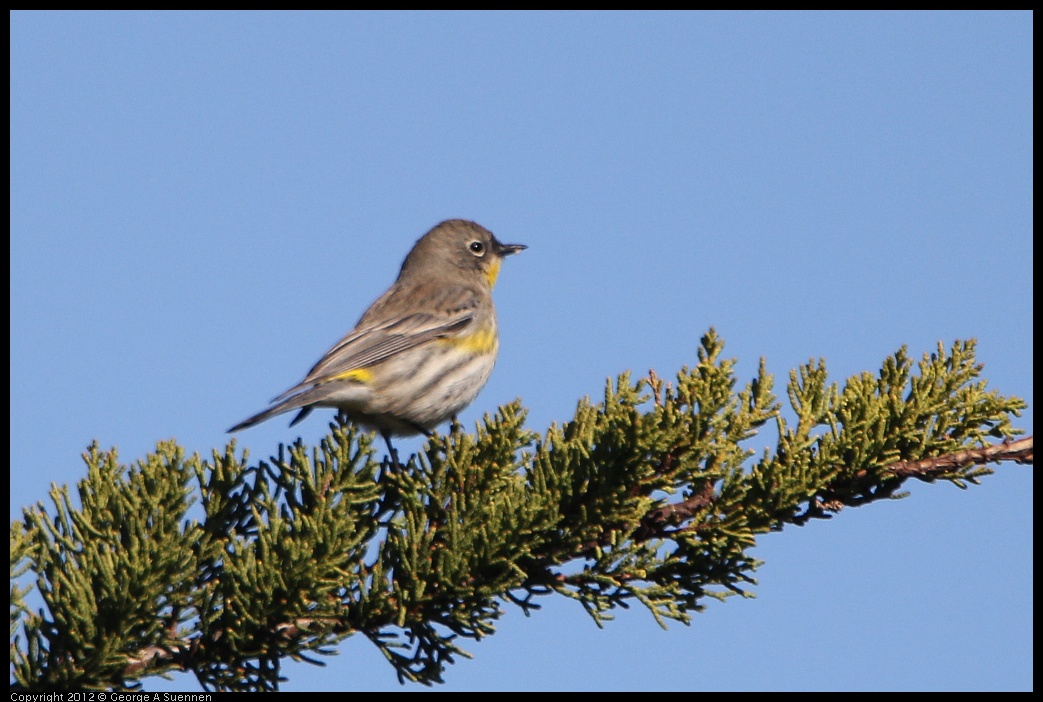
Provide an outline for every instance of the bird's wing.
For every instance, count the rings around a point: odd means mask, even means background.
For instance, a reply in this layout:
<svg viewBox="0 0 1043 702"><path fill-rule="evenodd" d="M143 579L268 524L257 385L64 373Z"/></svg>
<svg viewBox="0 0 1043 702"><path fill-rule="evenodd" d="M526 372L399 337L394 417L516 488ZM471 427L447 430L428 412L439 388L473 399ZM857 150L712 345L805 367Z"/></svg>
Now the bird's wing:
<svg viewBox="0 0 1043 702"><path fill-rule="evenodd" d="M362 318L357 326L327 352L300 383L273 400L278 402L307 388L337 379L357 370L372 366L392 356L442 336L459 333L474 322L479 299L470 288L460 287L441 291L434 312L415 312L377 323L372 321L384 315L374 313L383 300L378 300Z"/></svg>

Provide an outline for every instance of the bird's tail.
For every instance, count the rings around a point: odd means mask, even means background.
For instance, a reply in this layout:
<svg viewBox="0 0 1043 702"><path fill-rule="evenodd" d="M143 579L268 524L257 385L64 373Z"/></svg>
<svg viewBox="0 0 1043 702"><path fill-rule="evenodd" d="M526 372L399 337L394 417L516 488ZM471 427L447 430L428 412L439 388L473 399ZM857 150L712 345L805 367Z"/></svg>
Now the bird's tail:
<svg viewBox="0 0 1043 702"><path fill-rule="evenodd" d="M227 433L234 433L252 427L273 417L297 409L302 409L289 426L293 426L304 419L311 411L310 403L312 399L299 395L286 399L271 407L248 418L230 428Z"/></svg>

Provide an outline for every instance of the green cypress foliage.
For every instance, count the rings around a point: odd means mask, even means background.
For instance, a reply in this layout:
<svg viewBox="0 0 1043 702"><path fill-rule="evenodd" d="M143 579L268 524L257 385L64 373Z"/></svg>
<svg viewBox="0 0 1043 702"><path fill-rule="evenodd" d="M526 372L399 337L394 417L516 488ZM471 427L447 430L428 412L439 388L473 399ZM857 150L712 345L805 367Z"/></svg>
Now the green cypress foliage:
<svg viewBox="0 0 1043 702"><path fill-rule="evenodd" d="M757 376L738 390L733 360L721 358L723 343L712 329L702 340L697 363L668 382L653 373L635 382L625 373L606 386L602 402L580 401L573 419L540 435L526 428L520 403L504 406L469 435L458 426L432 439L402 467L378 460L372 436L337 421L318 447L280 446L274 458L252 464L232 444L206 461L169 441L130 466L93 444L83 457L88 469L74 500L66 486L51 489L51 504L29 507L11 529L11 653L14 688L25 690L137 689L148 676L189 669L207 690L277 690L283 658L318 662L348 636L363 635L380 649L402 681L438 683L456 656L469 656L458 642L492 635L505 605L532 611L549 594L574 599L603 627L617 607L640 602L658 622L689 622L709 598L749 594L758 562L748 554L759 535L877 500L897 498L906 479L945 480L964 488L991 472L986 462L1031 460L1031 440L1010 444L1024 401L986 390L971 340L939 348L915 365L903 348L885 361L879 373L853 376L842 387L828 382L824 361L811 362L790 373L784 410L762 359ZM766 428L777 446L757 458L746 444Z"/></svg>

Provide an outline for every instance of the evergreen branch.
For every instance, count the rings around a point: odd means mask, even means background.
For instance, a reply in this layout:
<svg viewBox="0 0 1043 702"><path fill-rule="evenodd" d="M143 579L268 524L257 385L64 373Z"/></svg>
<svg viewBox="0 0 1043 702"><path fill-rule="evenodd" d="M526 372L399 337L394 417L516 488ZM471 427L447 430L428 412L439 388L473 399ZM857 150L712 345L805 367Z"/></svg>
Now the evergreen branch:
<svg viewBox="0 0 1043 702"><path fill-rule="evenodd" d="M722 358L723 343L712 329L702 340L696 365L669 382L654 373L634 382L626 372L606 386L602 402L581 401L572 420L539 436L524 427L525 413L516 401L485 420L472 435L457 428L433 438L403 466L374 460L373 438L339 419L318 447L282 446L270 461L251 464L232 445L206 462L168 441L130 468L94 445L84 457L88 467L75 504L68 488L52 490L52 507L34 506L11 529L11 660L18 689L135 689L143 677L176 669L192 671L205 689L277 690L281 660L287 656L313 663L353 633L361 633L381 650L402 681L436 684L456 656L469 656L456 641L492 635L504 602L531 612L541 597L557 594L577 601L601 627L617 608L639 602L659 622L689 622L707 598L747 593L759 563L747 554L758 535L897 494L906 479L976 484L998 462L1033 463L1032 438L1012 440L1024 401L985 390L971 340L942 347L915 365L902 348L877 373L854 376L842 386L828 382L824 361L811 362L792 372L785 393L796 421L784 418L763 358L755 378L737 389L733 360ZM778 444L755 462L746 442L773 421ZM25 596L42 597L44 608L31 612ZM20 587L15 580L35 575L35 587ZM188 518L194 500L199 520Z"/></svg>
<svg viewBox="0 0 1043 702"><path fill-rule="evenodd" d="M916 478L930 482L958 468L1007 461L1023 464L1033 464L1033 436L1015 441L1008 441L917 461L899 461L884 468L899 478ZM689 523L718 498L712 484L707 482L701 491L679 502L665 504L646 513L632 536L634 541L669 538L685 528L698 528L699 524ZM191 640L184 640L179 646L151 646L128 658L128 664L122 673L125 678L138 677L152 667L168 662L183 670L193 670L201 647ZM271 631L273 637L290 644L313 636L320 630L341 635L351 630L350 624L345 619L325 618L302 618L274 626ZM839 512L843 507L863 505L865 500L845 502L839 499L818 499L807 513L793 520L795 524L802 525L814 516L823 517L829 512ZM615 598L624 593L626 583L644 579L642 574L623 571L610 580L600 580L601 585L614 591ZM592 580L582 575L557 575L553 578L560 585L589 585ZM834 485L822 491L835 496L848 491ZM577 558L588 555L592 546L585 546L571 556ZM389 619L377 625L377 629L395 623ZM523 607L523 602L507 593L508 597ZM864 479L866 473L860 472L857 476ZM625 607L624 598L617 602ZM415 680L419 676L406 676Z"/></svg>
<svg viewBox="0 0 1043 702"><path fill-rule="evenodd" d="M640 525L634 532L633 537L636 541L667 538L673 534L686 522L691 520L715 501L717 496L712 483L707 482L701 491L679 502L666 504L650 511L642 518ZM673 528L674 532L668 531Z"/></svg>
<svg viewBox="0 0 1043 702"><path fill-rule="evenodd" d="M149 646L135 654L128 655L126 667L122 671L123 677L130 679L136 678L144 674L150 669L167 667L170 663L183 670L191 669L190 662L193 648L190 642L186 642L183 646Z"/></svg>
<svg viewBox="0 0 1043 702"><path fill-rule="evenodd" d="M150 670L175 668L184 671L192 671L205 666L204 648L198 638L184 638L177 644L170 643L178 639L173 638L167 644L150 646L128 656L126 666L121 673L124 678L133 679L141 676ZM270 632L273 639L280 639L288 645L300 642L309 637L314 637L318 631L337 633L346 633L347 625L343 620L302 618L294 621L275 625Z"/></svg>
<svg viewBox="0 0 1043 702"><path fill-rule="evenodd" d="M991 445L968 449L953 453L914 461L899 461L887 466L882 470L893 475L896 479L881 483L873 492L860 495L855 487L865 482L868 471L857 471L852 474L854 479L837 481L827 486L811 499L805 512L792 518L792 522L798 526L803 525L813 518L827 518L846 507L860 506L877 499L891 497L905 479L914 478L927 482L933 482L939 478L949 478L959 471L970 466L1011 461L1020 464L1033 464L1033 436L1015 441L1005 441Z"/></svg>
<svg viewBox="0 0 1043 702"><path fill-rule="evenodd" d="M1033 437L1030 436L1016 441L1006 441L989 446L969 449L952 454L915 461L900 461L887 467L887 470L900 477L915 477L925 481L929 481L960 468L975 464L980 465L996 462L1011 461L1021 464L1033 465Z"/></svg>

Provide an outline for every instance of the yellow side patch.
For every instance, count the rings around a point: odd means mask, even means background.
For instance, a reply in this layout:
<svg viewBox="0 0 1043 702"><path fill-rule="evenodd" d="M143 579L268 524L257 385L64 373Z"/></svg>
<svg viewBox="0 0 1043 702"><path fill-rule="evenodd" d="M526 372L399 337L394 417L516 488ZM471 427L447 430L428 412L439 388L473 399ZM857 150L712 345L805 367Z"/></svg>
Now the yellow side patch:
<svg viewBox="0 0 1043 702"><path fill-rule="evenodd" d="M347 371L331 377L329 381L338 380L354 380L366 384L370 383L373 378L372 372L367 369L361 368Z"/></svg>
<svg viewBox="0 0 1043 702"><path fill-rule="evenodd" d="M444 338L443 342L476 355L482 355L496 351L498 343L497 337L494 331L490 330L483 330L466 336Z"/></svg>

